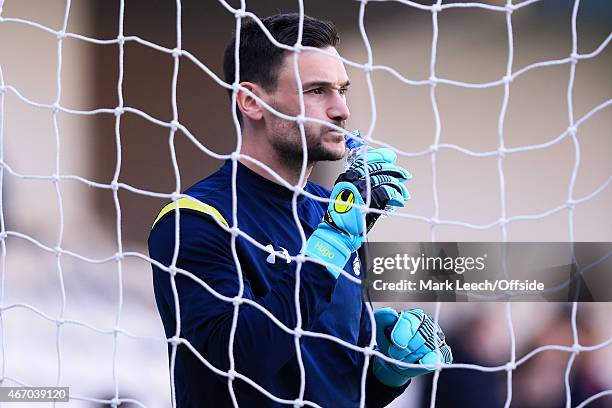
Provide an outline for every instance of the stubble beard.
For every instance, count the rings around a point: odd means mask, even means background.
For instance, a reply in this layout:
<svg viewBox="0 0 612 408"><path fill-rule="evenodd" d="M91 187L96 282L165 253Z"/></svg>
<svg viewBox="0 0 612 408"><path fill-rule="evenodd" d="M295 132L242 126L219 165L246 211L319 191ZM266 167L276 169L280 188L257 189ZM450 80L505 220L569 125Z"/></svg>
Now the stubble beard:
<svg viewBox="0 0 612 408"><path fill-rule="evenodd" d="M283 120L283 124L279 126L275 126L275 132L271 139L271 143L278 157L284 164L291 165L301 165L303 160L303 149L299 126L294 122L288 122ZM322 141L324 134L331 129L326 126L315 124L305 124L304 127L308 157L307 156L308 163L323 161L336 161L341 159L344 155L344 150L341 154L337 151L325 147Z"/></svg>

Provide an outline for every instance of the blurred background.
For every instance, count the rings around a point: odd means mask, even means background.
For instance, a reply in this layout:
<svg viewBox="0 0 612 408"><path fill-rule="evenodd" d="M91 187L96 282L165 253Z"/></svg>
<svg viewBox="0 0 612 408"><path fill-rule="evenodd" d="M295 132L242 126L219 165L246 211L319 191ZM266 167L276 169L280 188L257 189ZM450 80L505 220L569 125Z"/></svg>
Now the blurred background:
<svg viewBox="0 0 612 408"><path fill-rule="evenodd" d="M109 186L118 164L114 114L80 115L59 111L57 141L50 109L35 107L8 89L2 96L2 212L6 231L18 232L4 239L0 324L2 385L55 385L59 376L77 397L111 399L117 386L121 398L134 398L150 407L170 406L168 363L163 329L154 302L149 264L136 256L96 263L42 249L58 247L92 260L104 260L123 250L147 254L146 241L152 221L166 200L119 189L120 218L110 189L63 178L58 184L62 205L51 180L59 156L59 172ZM436 152L436 181L432 176L432 153L403 155L399 161L415 175L409 187L414 200L396 216L376 225L372 241L502 241L500 225L484 229L432 224L406 215L484 225L495 222L502 216L497 156L475 158L447 148ZM577 133L581 157L571 197L576 201L604 187L597 195L575 207L572 214L565 208L539 219L510 222L506 227L509 241L569 241L572 216L575 241L612 241L611 143L612 117L609 104L579 126ZM3 82L34 103L52 104L57 97L58 40L53 33L12 19L28 20L58 32L62 26L66 5L64 0L0 0L0 57ZM480 8L454 8L439 12L435 68L436 77L471 83L486 83L503 78L508 60L506 14ZM506 148L544 143L560 136L569 126L567 92L571 65L566 63L532 69L512 81L502 129ZM507 154L503 161L506 217L541 214L567 203L575 160L575 144L567 137L545 149ZM372 1L366 4L364 22L375 65L386 65L412 81L429 79L433 32L431 12L391 1ZM434 143L437 132L429 85L407 85L385 71L373 71L372 78L377 112L372 137L407 153L423 152ZM511 338L505 303L441 303L438 315L458 362L498 367L511 360ZM119 48L116 43L102 45L68 37L63 41L60 106L80 111L118 106ZM435 94L440 117L439 142L457 145L476 152L495 151L499 146L499 126L504 86L477 89L437 84ZM207 149L224 154L234 151L236 140L226 92L190 60L181 58L177 91L180 120ZM169 130L128 112L121 117L119 181L142 190L171 194L176 184L169 148ZM568 58L572 51L571 17L573 0L543 0L513 12L513 73L533 63ZM164 122L172 120L171 92L172 56L130 41L125 44L123 103ZM236 19L216 0L183 0L182 5L182 46L222 78L222 51L233 34ZM512 407L565 407L564 371L571 353L548 350L532 357L513 372ZM510 307L517 360L541 345L572 345L570 305L513 303ZM436 407L499 407L506 401L506 371L486 372L457 368L442 371L437 384ZM176 5L172 0L126 0L123 31L171 49L176 46ZM612 48L608 44L596 57L578 61L572 98L574 122L612 98ZM351 61L367 63L367 48L358 28L360 2L349 0L304 0L306 14L336 22L341 35L340 54ZM612 346L578 354L570 373L572 407L599 391L612 389ZM112 41L119 31L119 1L74 0L71 5L66 32ZM578 54L590 54L603 44L612 31L612 3L605 0L581 0L577 20ZM577 315L578 338L581 345L595 345L612 339L611 305L607 303L580 303ZM178 131L175 141L182 190L215 171L223 163L206 155ZM364 71L347 67L351 79L349 128L369 129L374 117ZM392 407L430 406L432 375L418 379ZM298 2L260 0L247 2L247 9L261 16L298 10ZM341 168L340 162L318 165L313 180L330 187ZM77 321L108 333L71 323L58 326L46 317ZM420 307L435 313L436 304L393 304L397 308ZM70 401L73 406L102 406L82 399ZM609 395L588 406L612 406ZM119 334L115 343L113 329L117 326L138 338ZM504 0L485 0L485 4L504 5Z"/></svg>

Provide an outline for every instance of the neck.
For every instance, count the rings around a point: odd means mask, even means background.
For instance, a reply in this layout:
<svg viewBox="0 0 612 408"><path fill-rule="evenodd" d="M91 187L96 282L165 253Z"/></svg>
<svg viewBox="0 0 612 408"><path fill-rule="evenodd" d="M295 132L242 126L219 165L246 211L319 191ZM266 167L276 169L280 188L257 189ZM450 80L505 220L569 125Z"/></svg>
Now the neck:
<svg viewBox="0 0 612 408"><path fill-rule="evenodd" d="M241 149L241 154L247 155L265 164L290 184L295 186L300 185L300 176L302 168L302 161L300 157L294 160L282 156L274 149L266 143L254 143L254 138L247 135L243 131L243 143ZM263 177L275 183L280 184L275 178L264 169L247 159L241 158L239 161L248 168ZM302 180L301 187L305 186L314 166L314 162L307 162L304 176Z"/></svg>

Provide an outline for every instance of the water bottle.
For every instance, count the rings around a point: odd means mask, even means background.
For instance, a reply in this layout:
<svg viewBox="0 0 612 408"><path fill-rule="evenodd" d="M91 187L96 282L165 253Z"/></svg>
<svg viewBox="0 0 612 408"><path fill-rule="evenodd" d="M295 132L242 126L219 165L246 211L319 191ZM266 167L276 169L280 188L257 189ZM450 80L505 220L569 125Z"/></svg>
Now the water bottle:
<svg viewBox="0 0 612 408"><path fill-rule="evenodd" d="M344 135L345 144L347 151L344 166L346 171L360 155L366 153L369 148L358 130L354 130L350 132L350 135ZM387 205L384 210L386 212L390 214L396 210L396 207ZM381 214L381 218L385 217L385 214Z"/></svg>
<svg viewBox="0 0 612 408"><path fill-rule="evenodd" d="M358 156L366 152L368 148L363 138L358 130L354 130L350 132L350 136L346 135L344 136L346 149L347 151L344 166L346 171L351 166Z"/></svg>

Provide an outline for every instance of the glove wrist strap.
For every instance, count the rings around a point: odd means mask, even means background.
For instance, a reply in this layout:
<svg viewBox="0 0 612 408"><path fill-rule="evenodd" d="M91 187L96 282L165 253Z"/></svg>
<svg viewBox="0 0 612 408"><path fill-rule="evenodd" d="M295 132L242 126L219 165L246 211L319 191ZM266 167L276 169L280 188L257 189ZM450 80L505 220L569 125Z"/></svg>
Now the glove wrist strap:
<svg viewBox="0 0 612 408"><path fill-rule="evenodd" d="M313 233L307 241L305 255L334 265L341 269L345 266L352 252L347 246L338 232L319 227ZM328 266L327 269L336 279L341 275L339 271Z"/></svg>

